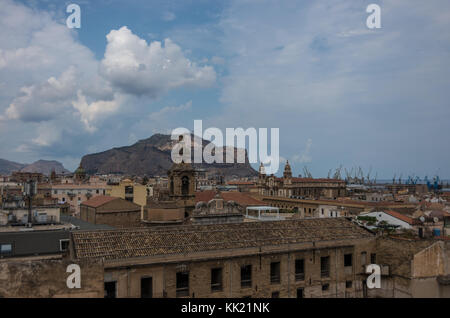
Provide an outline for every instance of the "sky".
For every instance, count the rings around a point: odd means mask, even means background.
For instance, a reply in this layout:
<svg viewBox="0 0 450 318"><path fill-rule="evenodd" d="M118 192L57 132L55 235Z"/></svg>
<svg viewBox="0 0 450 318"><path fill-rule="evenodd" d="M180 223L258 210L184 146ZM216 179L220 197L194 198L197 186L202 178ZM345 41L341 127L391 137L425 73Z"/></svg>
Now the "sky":
<svg viewBox="0 0 450 318"><path fill-rule="evenodd" d="M280 175L286 159L290 161L294 176L300 174L306 165L314 177L325 177L330 169L360 167L380 179L402 174L405 178L410 175L450 177L450 144L448 140L450 119L450 2L446 0L323 0L271 1L265 0L117 1L111 0L83 1L24 1L0 0L0 158L25 163L41 159L59 160L70 170L76 169L83 155L131 144L157 133L169 133L178 126L193 129L194 119L202 119L203 127L234 128L280 128ZM366 27L367 7L372 2L381 7L381 29L370 29ZM71 3L79 4L81 11L81 28L68 29L66 8Z"/></svg>

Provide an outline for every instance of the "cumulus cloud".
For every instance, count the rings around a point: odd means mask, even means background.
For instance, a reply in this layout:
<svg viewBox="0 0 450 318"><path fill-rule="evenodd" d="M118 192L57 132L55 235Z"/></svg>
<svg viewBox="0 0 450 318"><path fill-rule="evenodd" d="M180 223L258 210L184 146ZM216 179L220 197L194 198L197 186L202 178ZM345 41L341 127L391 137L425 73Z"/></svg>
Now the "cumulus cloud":
<svg viewBox="0 0 450 318"><path fill-rule="evenodd" d="M90 132L96 131L95 122L101 119L101 117L110 114L117 112L119 108L122 101L123 97L119 95L115 95L115 98L112 100L98 100L88 103L86 96L84 96L81 90L78 90L77 95L77 99L72 102L73 107L79 112L81 119L86 129Z"/></svg>
<svg viewBox="0 0 450 318"><path fill-rule="evenodd" d="M6 110L6 116L10 119L20 119L24 121L42 121L51 119L58 116L64 108L70 98L74 96L74 91L76 88L76 72L74 67L70 67L57 78L51 77L44 82L20 88L21 94L15 98Z"/></svg>
<svg viewBox="0 0 450 318"><path fill-rule="evenodd" d="M165 39L163 44L157 40L149 44L131 32L125 25L118 30L112 30L107 36L107 45L104 58L101 62L101 72L104 77L124 93L136 95L145 95L155 98L160 96L175 88L182 87L207 87L215 83L216 75L214 69L210 66L200 66L185 57L180 47L169 39Z"/></svg>
<svg viewBox="0 0 450 318"><path fill-rule="evenodd" d="M107 47L103 60L98 60L90 49L80 42L76 30L67 29L65 22L50 12L9 0L0 0L0 28L6 32L0 32L0 131L3 136L7 132L16 138L3 138L0 144L1 149L11 149L34 160L44 155L73 159L87 151L98 149L100 143L110 144L117 141L104 128L113 125L118 130L130 130L127 121L138 113L149 112L153 98L162 96L172 89L182 87L206 87L215 82L215 70L209 66L198 65L183 54L181 47L169 40L147 44L125 27L109 32ZM176 107L161 110L158 116L177 111ZM181 106L180 110L190 108L189 103ZM128 103L124 114L124 102ZM72 143L80 147L67 146ZM145 97L139 99L132 95ZM143 133L148 134L146 126ZM94 138L100 135L104 138Z"/></svg>
<svg viewBox="0 0 450 318"><path fill-rule="evenodd" d="M187 111L192 109L192 101L188 101L187 103L179 105L180 106L167 106L156 112L152 113L149 115L149 119L156 121L164 119L167 119L168 114L169 115L174 115L181 112Z"/></svg>

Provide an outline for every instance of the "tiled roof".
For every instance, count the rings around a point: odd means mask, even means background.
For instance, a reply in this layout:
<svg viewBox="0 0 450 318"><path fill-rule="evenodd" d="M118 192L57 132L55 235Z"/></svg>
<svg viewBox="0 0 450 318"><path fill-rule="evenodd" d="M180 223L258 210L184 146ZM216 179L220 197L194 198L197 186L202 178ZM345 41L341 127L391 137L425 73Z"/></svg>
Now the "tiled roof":
<svg viewBox="0 0 450 318"><path fill-rule="evenodd" d="M75 255L76 259L102 258L109 260L118 260L130 258L156 256L185 253L245 248L324 241L360 239L374 237L369 232L347 220L342 218L289 220L283 221L249 222L231 224L187 225L116 230L90 231L78 231L72 233Z"/></svg>
<svg viewBox="0 0 450 318"><path fill-rule="evenodd" d="M265 203L248 195L241 192L235 192L232 191L228 192L222 192L221 195L225 201L233 201L244 207L251 206L258 206L265 205Z"/></svg>
<svg viewBox="0 0 450 318"><path fill-rule="evenodd" d="M96 208L101 206L105 204L119 198L111 196L107 196L99 195L101 196L96 196L88 200L81 203L83 205Z"/></svg>
<svg viewBox="0 0 450 318"><path fill-rule="evenodd" d="M244 207L251 206L257 206L266 205L263 201L258 200L247 194L241 192L231 191L226 191L218 193L225 201L233 201ZM195 198L196 202L207 202L214 198L217 192L213 190L207 190L205 191L199 191L195 193Z"/></svg>
<svg viewBox="0 0 450 318"><path fill-rule="evenodd" d="M195 192L195 201L198 202L207 202L214 198L216 191L212 190L206 190L204 191L199 191Z"/></svg>
<svg viewBox="0 0 450 318"><path fill-rule="evenodd" d="M389 210L388 211L384 211L385 213L390 215L391 216L401 220L411 225L413 225L413 219L410 217L395 211Z"/></svg>

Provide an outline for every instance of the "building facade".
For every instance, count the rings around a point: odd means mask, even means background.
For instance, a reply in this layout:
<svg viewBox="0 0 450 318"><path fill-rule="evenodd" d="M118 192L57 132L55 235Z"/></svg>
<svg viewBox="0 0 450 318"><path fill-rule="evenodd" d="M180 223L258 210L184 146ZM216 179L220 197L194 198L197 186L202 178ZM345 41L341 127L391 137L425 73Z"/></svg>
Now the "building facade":
<svg viewBox="0 0 450 318"><path fill-rule="evenodd" d="M345 219L321 219L317 220L298 220L228 224L194 225L113 231L77 232L72 235L73 248L71 252L75 260L85 261L104 257L105 296L110 297L332 297L363 297L364 266L368 260L365 256L374 252L375 236ZM120 241L120 249L115 248Z"/></svg>
<svg viewBox="0 0 450 318"><path fill-rule="evenodd" d="M273 175L266 175L262 164L259 170L258 182L256 186L260 195L267 196L275 196L291 198L313 198L317 199L321 198L330 199L335 199L346 195L346 184L344 180L336 179L323 179L292 177L292 172L289 162L287 162L284 171L282 179Z"/></svg>

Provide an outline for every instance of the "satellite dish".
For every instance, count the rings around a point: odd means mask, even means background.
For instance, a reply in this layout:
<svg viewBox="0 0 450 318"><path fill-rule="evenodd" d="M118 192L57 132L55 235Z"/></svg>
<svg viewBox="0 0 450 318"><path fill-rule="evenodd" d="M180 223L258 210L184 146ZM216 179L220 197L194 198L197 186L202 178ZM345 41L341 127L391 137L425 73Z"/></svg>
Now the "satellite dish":
<svg viewBox="0 0 450 318"><path fill-rule="evenodd" d="M436 223L440 220L436 217L433 218L434 223Z"/></svg>
<svg viewBox="0 0 450 318"><path fill-rule="evenodd" d="M422 216L418 219L422 222L425 222L425 218L426 217Z"/></svg>

